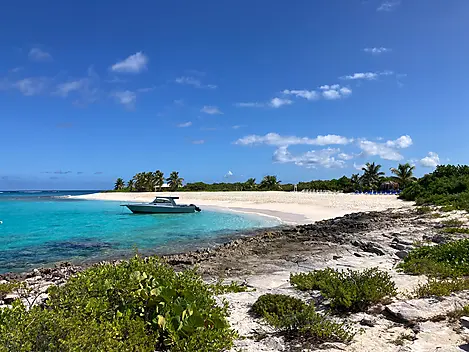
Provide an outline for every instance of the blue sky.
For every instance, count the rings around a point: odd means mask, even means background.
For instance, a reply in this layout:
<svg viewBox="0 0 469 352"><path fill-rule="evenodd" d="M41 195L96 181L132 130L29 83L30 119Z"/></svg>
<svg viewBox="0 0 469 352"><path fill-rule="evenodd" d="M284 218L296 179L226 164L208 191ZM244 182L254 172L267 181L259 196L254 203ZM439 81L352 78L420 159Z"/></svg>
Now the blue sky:
<svg viewBox="0 0 469 352"><path fill-rule="evenodd" d="M469 2L465 0L432 1L414 0L244 1L82 1L74 3L54 0L44 3L20 0L3 4L0 14L0 149L0 189L109 189L116 177L130 178L136 172L160 169L166 173L176 170L188 181L237 181L276 173L283 182L337 177L350 174L367 161L377 161L386 170L400 162L415 162L418 175L429 172L439 163L468 163L468 132L469 21Z"/></svg>

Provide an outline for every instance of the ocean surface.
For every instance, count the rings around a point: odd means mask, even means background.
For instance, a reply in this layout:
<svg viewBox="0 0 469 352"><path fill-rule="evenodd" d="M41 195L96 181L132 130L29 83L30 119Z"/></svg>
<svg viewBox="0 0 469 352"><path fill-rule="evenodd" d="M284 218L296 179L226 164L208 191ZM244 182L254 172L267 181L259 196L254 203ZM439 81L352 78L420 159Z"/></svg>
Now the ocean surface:
<svg viewBox="0 0 469 352"><path fill-rule="evenodd" d="M251 230L279 225L278 221L271 218L227 212L204 210L200 213L165 215L149 215L133 214L124 207L120 206L121 202L95 201L67 199L63 196L93 193L97 191L29 191L27 192L0 192L0 269L0 273L27 271L37 267L50 266L56 263L66 261L78 264L108 259L127 258L137 251L142 254L159 254L174 253L213 245Z"/></svg>

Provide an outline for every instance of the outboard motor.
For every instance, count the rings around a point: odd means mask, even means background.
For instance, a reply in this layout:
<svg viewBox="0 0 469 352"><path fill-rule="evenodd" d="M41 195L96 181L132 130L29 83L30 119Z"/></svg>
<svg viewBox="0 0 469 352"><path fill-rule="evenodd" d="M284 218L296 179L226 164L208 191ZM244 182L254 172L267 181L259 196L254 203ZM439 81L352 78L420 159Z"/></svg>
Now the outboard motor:
<svg viewBox="0 0 469 352"><path fill-rule="evenodd" d="M195 207L195 211L198 212L202 211L201 210L201 208L200 208L194 204L190 204L190 206L194 206Z"/></svg>

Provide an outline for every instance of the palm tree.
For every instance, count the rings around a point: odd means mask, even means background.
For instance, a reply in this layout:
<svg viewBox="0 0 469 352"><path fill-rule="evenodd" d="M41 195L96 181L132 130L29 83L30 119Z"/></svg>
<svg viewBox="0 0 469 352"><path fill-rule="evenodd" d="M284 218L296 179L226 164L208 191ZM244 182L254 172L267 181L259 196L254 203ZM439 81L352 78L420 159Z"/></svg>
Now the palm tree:
<svg viewBox="0 0 469 352"><path fill-rule="evenodd" d="M158 170L153 173L154 185L156 186L155 189L155 191L157 186L160 192L161 190L165 180L164 179L164 173L159 170Z"/></svg>
<svg viewBox="0 0 469 352"><path fill-rule="evenodd" d="M133 176L134 183L135 190L141 192L146 190L145 183L145 174L143 173L138 173Z"/></svg>
<svg viewBox="0 0 469 352"><path fill-rule="evenodd" d="M250 178L244 183L244 187L242 187L246 190L252 190L256 188L256 182L255 184L256 179L254 178Z"/></svg>
<svg viewBox="0 0 469 352"><path fill-rule="evenodd" d="M127 184L127 188L129 192L130 190L130 192L134 190L134 180L132 179L130 179Z"/></svg>
<svg viewBox="0 0 469 352"><path fill-rule="evenodd" d="M359 190L361 187L361 179L359 175L360 174L352 174L351 178L350 179L353 189L354 190Z"/></svg>
<svg viewBox="0 0 469 352"><path fill-rule="evenodd" d="M260 184L260 188L267 190L280 190L281 188L280 183L282 182L279 180L277 180L277 176L272 175L268 175L264 177Z"/></svg>
<svg viewBox="0 0 469 352"><path fill-rule="evenodd" d="M361 178L362 182L365 187L365 188L374 190L378 189L381 179L385 174L384 172L380 171L381 167L382 166L378 164L372 163L366 163L366 166L361 169L365 172L364 173Z"/></svg>
<svg viewBox="0 0 469 352"><path fill-rule="evenodd" d="M122 178L118 178L115 183L114 190L122 190L124 188L125 184L123 179Z"/></svg>
<svg viewBox="0 0 469 352"><path fill-rule="evenodd" d="M184 179L179 177L179 173L175 171L174 170L166 180L172 191L176 190L178 187L182 186Z"/></svg>
<svg viewBox="0 0 469 352"><path fill-rule="evenodd" d="M399 164L397 169L395 168L391 168L390 170L395 176L391 177L397 182L398 182L401 189L404 189L407 185L416 180L416 177L413 176L413 172L415 168L415 166L411 166L408 162L404 164Z"/></svg>

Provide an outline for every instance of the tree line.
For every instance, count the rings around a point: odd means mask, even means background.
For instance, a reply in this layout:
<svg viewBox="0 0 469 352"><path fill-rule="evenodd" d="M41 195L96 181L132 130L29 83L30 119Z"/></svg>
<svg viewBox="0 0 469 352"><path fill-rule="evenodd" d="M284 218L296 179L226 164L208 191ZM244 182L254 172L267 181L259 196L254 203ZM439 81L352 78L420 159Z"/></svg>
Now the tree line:
<svg viewBox="0 0 469 352"><path fill-rule="evenodd" d="M244 182L224 183L214 183L210 184L202 182L187 183L183 185L184 179L180 177L178 172L173 171L168 178L164 179L164 174L159 170L152 172L146 172L138 173L125 184L124 180L121 178L116 179L114 191L131 191L146 192L161 191L166 180L169 191L257 191L291 191L295 190L295 185L297 191L308 190L317 190L346 192L362 191L391 190L403 189L416 180L413 173L415 167L408 164L399 164L397 168L390 168L392 176L386 177L384 172L381 170L382 166L374 163L368 163L362 168L363 174L354 174L350 177L344 176L338 179L326 180L314 180L307 182L300 182L296 185L292 184L282 184L280 180L274 175L266 175L258 184L255 178L250 178Z"/></svg>

